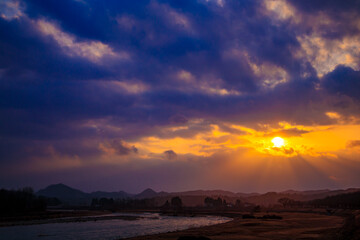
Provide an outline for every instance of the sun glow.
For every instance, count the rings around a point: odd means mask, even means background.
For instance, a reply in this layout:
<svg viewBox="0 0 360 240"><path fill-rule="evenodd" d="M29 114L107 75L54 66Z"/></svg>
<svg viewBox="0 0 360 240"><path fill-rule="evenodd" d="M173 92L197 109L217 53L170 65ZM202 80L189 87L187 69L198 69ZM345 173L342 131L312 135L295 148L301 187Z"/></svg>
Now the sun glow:
<svg viewBox="0 0 360 240"><path fill-rule="evenodd" d="M272 139L272 143L274 144L274 147L279 147L277 148L284 146L285 142L283 141L285 140L280 137L276 137Z"/></svg>

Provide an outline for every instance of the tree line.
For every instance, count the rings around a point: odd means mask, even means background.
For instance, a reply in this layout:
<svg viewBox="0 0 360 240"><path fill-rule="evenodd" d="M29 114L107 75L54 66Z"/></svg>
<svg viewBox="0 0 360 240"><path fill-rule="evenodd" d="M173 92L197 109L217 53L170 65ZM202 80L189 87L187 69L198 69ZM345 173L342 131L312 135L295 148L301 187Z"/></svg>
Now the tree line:
<svg viewBox="0 0 360 240"><path fill-rule="evenodd" d="M45 211L48 205L55 205L60 203L60 201L53 198L39 197L35 195L33 189L28 187L17 190L10 190L0 189L0 215L7 215L21 213L36 212L41 211Z"/></svg>
<svg viewBox="0 0 360 240"><path fill-rule="evenodd" d="M93 198L91 204L91 208L95 209L108 210L112 210L114 211L124 209L151 209L156 208L158 207L154 199L124 199L102 198ZM174 209L178 210L182 208L183 204L181 198L177 196L171 198L170 203L168 199L163 206L160 207L163 209Z"/></svg>
<svg viewBox="0 0 360 240"><path fill-rule="evenodd" d="M284 208L289 207L302 207L325 208L330 208L353 209L360 209L360 191L357 192L342 194L331 196L326 197L322 199L317 199L309 201L298 201L288 198L282 198L277 201L282 204Z"/></svg>

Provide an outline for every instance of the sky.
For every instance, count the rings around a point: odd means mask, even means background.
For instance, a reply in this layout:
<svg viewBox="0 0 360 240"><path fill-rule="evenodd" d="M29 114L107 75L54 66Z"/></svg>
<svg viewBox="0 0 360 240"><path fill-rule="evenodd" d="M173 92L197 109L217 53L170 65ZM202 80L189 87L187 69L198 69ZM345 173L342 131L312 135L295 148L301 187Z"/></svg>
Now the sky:
<svg viewBox="0 0 360 240"><path fill-rule="evenodd" d="M139 192L149 187L157 191L179 191L201 189L222 189L237 192L265 192L270 191L347 188L360 187L360 1L320 0L240 0L139 0L135 1L99 0L0 0L0 188L17 188L32 185L36 190L60 182L85 191L97 190Z"/></svg>

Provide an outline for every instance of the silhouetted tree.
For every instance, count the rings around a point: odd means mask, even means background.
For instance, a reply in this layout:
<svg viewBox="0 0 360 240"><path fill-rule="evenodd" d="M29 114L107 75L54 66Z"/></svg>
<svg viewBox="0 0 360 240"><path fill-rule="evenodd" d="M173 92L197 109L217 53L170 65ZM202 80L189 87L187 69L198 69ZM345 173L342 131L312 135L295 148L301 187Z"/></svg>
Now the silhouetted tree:
<svg viewBox="0 0 360 240"><path fill-rule="evenodd" d="M314 207L336 208L341 208L345 209L349 208L350 209L360 209L360 191L355 192L343 194L332 196L325 197L327 198L313 200L306 203Z"/></svg>
<svg viewBox="0 0 360 240"><path fill-rule="evenodd" d="M25 187L23 188L19 191L23 191L22 192L30 194L30 195L34 195L34 191L33 188L29 187Z"/></svg>
<svg viewBox="0 0 360 240"><path fill-rule="evenodd" d="M171 206L177 209L181 209L182 205L182 201L180 197L176 196L177 197L173 197L171 200Z"/></svg>
<svg viewBox="0 0 360 240"><path fill-rule="evenodd" d="M214 205L214 199L210 197L206 197L204 200L204 205L207 207L213 207Z"/></svg>
<svg viewBox="0 0 360 240"><path fill-rule="evenodd" d="M226 205L226 201L224 199L224 201L219 197L216 199L214 199L210 197L206 197L204 200L204 203L206 207L214 207L218 208L222 207Z"/></svg>
<svg viewBox="0 0 360 240"><path fill-rule="evenodd" d="M98 207L99 206L99 202L97 198L93 198L91 203L91 207Z"/></svg>
<svg viewBox="0 0 360 240"><path fill-rule="evenodd" d="M214 205L215 207L219 207L223 206L223 200L219 197L217 197L219 198L214 201Z"/></svg>
<svg viewBox="0 0 360 240"><path fill-rule="evenodd" d="M281 198L277 201L280 203L285 207L298 207L303 205L303 203L302 202L291 199L284 197L286 198Z"/></svg>
<svg viewBox="0 0 360 240"><path fill-rule="evenodd" d="M252 213L256 212L260 212L261 211L261 207L258 205L257 205L252 209Z"/></svg>
<svg viewBox="0 0 360 240"><path fill-rule="evenodd" d="M166 200L165 205L164 203L163 207L168 208L170 207L170 204L168 200Z"/></svg>
<svg viewBox="0 0 360 240"><path fill-rule="evenodd" d="M35 196L31 188L24 188L17 191L1 189L0 192L0 215L4 215L18 213L24 213L36 211L42 211L46 209L46 198L40 197Z"/></svg>
<svg viewBox="0 0 360 240"><path fill-rule="evenodd" d="M239 207L240 209L243 205L241 201L242 200L237 199L235 203L235 207L239 209Z"/></svg>
<svg viewBox="0 0 360 240"><path fill-rule="evenodd" d="M45 201L47 206L58 206L62 204L62 203L58 198L52 197L54 198L49 198L41 196L39 198L44 200Z"/></svg>
<svg viewBox="0 0 360 240"><path fill-rule="evenodd" d="M277 201L283 205L283 207L287 207L290 206L292 200L288 198L284 197L285 198L281 198Z"/></svg>

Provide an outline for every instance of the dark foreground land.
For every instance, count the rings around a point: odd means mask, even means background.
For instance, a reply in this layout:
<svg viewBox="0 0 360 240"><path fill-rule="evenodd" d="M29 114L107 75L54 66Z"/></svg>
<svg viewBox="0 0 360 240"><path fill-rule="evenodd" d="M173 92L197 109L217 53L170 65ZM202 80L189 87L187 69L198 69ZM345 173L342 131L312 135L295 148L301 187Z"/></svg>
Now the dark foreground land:
<svg viewBox="0 0 360 240"><path fill-rule="evenodd" d="M325 210L314 212L259 212L252 215L241 212L226 212L218 211L202 212L202 211L183 214L176 213L180 216L213 215L220 215L233 218L233 220L226 223L179 231L129 238L127 240L190 240L194 239L201 240L210 240L257 239L319 239L360 240L360 210L337 210L330 215L326 214ZM0 218L0 227L16 225L23 225L88 221L97 221L114 219L133 220L137 220L137 217L115 216L109 216L107 211L50 211L40 214L19 217L5 218ZM175 213L168 212L169 216ZM248 218L249 216L255 218Z"/></svg>
<svg viewBox="0 0 360 240"><path fill-rule="evenodd" d="M197 228L174 232L151 235L129 238L129 240L153 240L157 239L164 240L175 240L180 239L189 240L193 239L206 240L208 239L215 240L250 239L339 239L360 239L360 214L356 212L342 214L342 216L338 216L314 213L285 212L275 214L283 219L244 219L240 216L229 222L222 224ZM265 213L259 213L254 216L261 217Z"/></svg>

